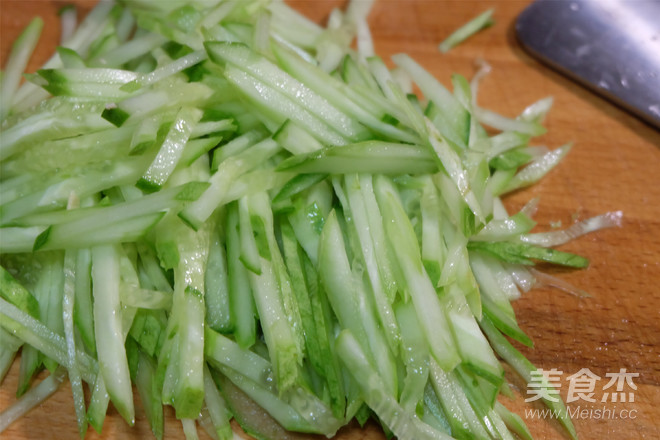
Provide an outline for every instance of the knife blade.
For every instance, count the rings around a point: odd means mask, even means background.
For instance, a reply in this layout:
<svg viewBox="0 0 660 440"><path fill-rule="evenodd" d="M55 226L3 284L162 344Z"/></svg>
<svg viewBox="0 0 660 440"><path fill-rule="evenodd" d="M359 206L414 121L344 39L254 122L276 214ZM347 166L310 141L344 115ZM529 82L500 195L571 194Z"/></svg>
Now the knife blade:
<svg viewBox="0 0 660 440"><path fill-rule="evenodd" d="M516 33L524 48L535 57L637 115L660 129L660 0L537 0L521 13L516 22Z"/></svg>

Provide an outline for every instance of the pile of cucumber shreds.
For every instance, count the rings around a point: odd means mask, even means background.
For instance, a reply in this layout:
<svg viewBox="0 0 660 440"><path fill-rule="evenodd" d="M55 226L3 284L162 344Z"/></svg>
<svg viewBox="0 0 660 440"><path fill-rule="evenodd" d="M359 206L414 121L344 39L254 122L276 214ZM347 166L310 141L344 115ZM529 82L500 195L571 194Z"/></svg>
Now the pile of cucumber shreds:
<svg viewBox="0 0 660 440"><path fill-rule="evenodd" d="M552 102L546 98L531 105L515 119L479 107L475 99L481 71L472 82L454 74L451 92L405 53L393 56L393 69L374 54L367 21L371 1L352 1L345 12L334 10L325 29L279 1L249 0L101 1L77 27L69 9L61 13L66 39L49 62L19 87L21 74L39 37L42 21L35 19L16 42L2 78L0 164L1 335L0 371L4 377L20 349L19 400L0 415L0 431L56 391L65 376L70 381L80 434L84 437L88 424L100 432L110 401L129 425L135 422L134 392L138 393L154 435L163 438L164 405L172 405L188 439L197 438L197 423L214 438L232 439L232 417L253 437L280 440L314 432L330 437L355 418L361 424L372 418L398 439L494 439L531 438L522 420L497 401L498 394L513 395L504 378L503 361L529 383L537 370L508 340L533 343L517 324L511 302L539 281L572 288L532 268L537 260L581 269L587 259L551 248L589 231L616 224L620 213L606 214L559 230L532 234L535 200L510 216L501 201L503 195L536 182L559 162L569 149L530 146L530 139L545 132L540 123ZM577 436L563 404L545 378L535 385L572 438ZM45 368L51 373L38 384L34 377ZM424 97L411 94L415 83Z"/></svg>

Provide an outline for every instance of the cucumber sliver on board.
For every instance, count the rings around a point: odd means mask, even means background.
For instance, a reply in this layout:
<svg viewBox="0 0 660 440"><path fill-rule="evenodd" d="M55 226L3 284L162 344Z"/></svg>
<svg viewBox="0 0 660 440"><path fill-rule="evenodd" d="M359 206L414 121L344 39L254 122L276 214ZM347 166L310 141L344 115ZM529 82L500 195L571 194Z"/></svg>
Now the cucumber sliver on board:
<svg viewBox="0 0 660 440"><path fill-rule="evenodd" d="M243 0L152 2L129 0L115 3L101 2L77 26L70 10L61 11L65 39L55 55L23 84L19 81L44 23L35 19L15 43L0 80L0 338L0 381L21 350L19 392L23 397L0 414L0 432L55 391L65 375L71 380L79 431L83 436L89 424L100 432L110 403L131 426L140 401L155 438L164 437L164 404L173 407L187 438L196 439L198 425L219 439L233 439L232 416L248 433L262 439L303 438L315 434L331 437L354 419L363 424L369 417L398 439L511 438L530 435L523 422L495 400L505 390L503 361L529 381L534 367L504 337L533 345L517 322L511 301L522 294L515 281L524 273L531 285L536 262L583 269L589 260L549 246L616 223L617 214L603 216L563 232L536 234L528 211L509 216L500 197L539 180L563 158L570 146L541 151L529 143L544 131L539 122L552 101L543 99L515 120L476 106L477 85L456 74L448 89L407 54L395 55L393 69L374 54L366 21L372 1L353 0L345 11L335 10L323 28L281 1ZM446 44L453 45L490 23L490 11L463 29ZM50 377L37 386L33 377L45 367ZM559 420L572 438L577 436L569 418ZM564 408L563 403L546 402L551 409ZM411 94L413 82L422 93Z"/></svg>

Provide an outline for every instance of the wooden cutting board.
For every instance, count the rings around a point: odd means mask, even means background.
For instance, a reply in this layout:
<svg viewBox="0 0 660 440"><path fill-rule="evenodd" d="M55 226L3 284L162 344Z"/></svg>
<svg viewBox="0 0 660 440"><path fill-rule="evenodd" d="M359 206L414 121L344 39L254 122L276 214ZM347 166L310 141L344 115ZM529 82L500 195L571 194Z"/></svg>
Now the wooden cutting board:
<svg viewBox="0 0 660 440"><path fill-rule="evenodd" d="M370 19L377 52L385 58L405 50L448 85L453 71L472 77L477 59L484 59L494 67L480 88L479 103L511 117L537 99L553 95L556 104L545 122L549 132L534 143L554 148L570 141L575 145L562 164L536 186L509 196L505 202L513 213L533 197L539 197L538 230L547 230L558 221L565 227L577 220L615 210L623 211L622 227L597 232L561 247L592 259L589 269L576 271L547 268L548 272L591 293L591 298L580 298L546 287L535 289L514 304L522 328L534 339L535 349L521 349L539 368L564 372L558 380L562 397L568 397L571 376L584 368L601 378L595 381L593 403L580 399L569 404L580 439L660 439L660 191L660 133L530 58L516 41L513 29L514 19L530 1L377 0ZM29 67L34 70L49 56L60 36L56 9L68 2L0 0L1 26L0 51L3 65L12 41L33 15L40 14L46 22L41 44ZM78 436L70 391L66 384L55 396L4 432L2 439L72 439ZM524 411L543 408L535 403L524 403L526 388L513 374L507 375L516 393L516 400L501 398L502 402L522 415L536 439L566 439L556 422ZM496 24L443 56L437 51L437 44L459 25L490 7L494 7ZM112 407L100 436L90 430L86 438L121 439L150 438L150 433L143 414L138 413L137 427L128 428ZM618 374L623 369L638 376L631 378L636 390L624 383L623 392L634 394L634 402L611 402L608 374ZM307 0L289 2L313 19L322 22L332 8L344 1ZM339 432L338 440L372 440L385 438L377 426L371 423L364 429L352 426ZM12 403L18 369L16 364L0 389L0 410ZM169 410L166 414L166 439L183 438L182 429ZM77 1L84 12L92 6L92 1Z"/></svg>

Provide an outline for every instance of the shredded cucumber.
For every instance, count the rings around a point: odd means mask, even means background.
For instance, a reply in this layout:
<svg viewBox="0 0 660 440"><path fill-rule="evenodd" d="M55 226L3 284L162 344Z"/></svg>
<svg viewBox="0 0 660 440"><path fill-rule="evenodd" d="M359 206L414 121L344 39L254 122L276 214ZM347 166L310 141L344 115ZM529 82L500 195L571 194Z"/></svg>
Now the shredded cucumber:
<svg viewBox="0 0 660 440"><path fill-rule="evenodd" d="M500 357L528 381L533 367L502 335L533 345L518 324L511 301L547 277L531 267L538 261L575 268L587 267L587 258L551 248L581 235L620 223L621 212L605 214L560 231L536 233L532 204L509 216L499 196L537 182L566 156L570 146L548 149L530 145L553 101L544 97L512 120L476 105L480 72L472 83L454 74L450 91L407 54L394 55L395 70L377 57L366 19L374 1L351 1L346 12L334 10L325 29L278 0L167 1L126 0L118 3L102 1L76 29L75 9L62 14L63 42L56 55L19 88L19 79L44 23L35 18L14 46L1 82L0 206L0 379L21 349L18 403L0 413L0 430L55 391L65 372L71 382L79 433L84 437L88 423L100 432L110 401L129 425L135 423L134 384L155 438L165 434L163 405L172 405L187 438L197 438L197 422L221 440L232 438L231 417L259 439L305 438L310 433L332 436L355 417L361 424L373 415L387 433L402 439L507 439L531 437L522 420L495 400L506 390ZM447 49L491 22L490 10L453 34L441 48ZM44 365L52 375L30 390L33 375ZM559 420L573 438L576 434L569 418ZM412 95L414 82L424 95ZM546 402L554 410L564 403Z"/></svg>

